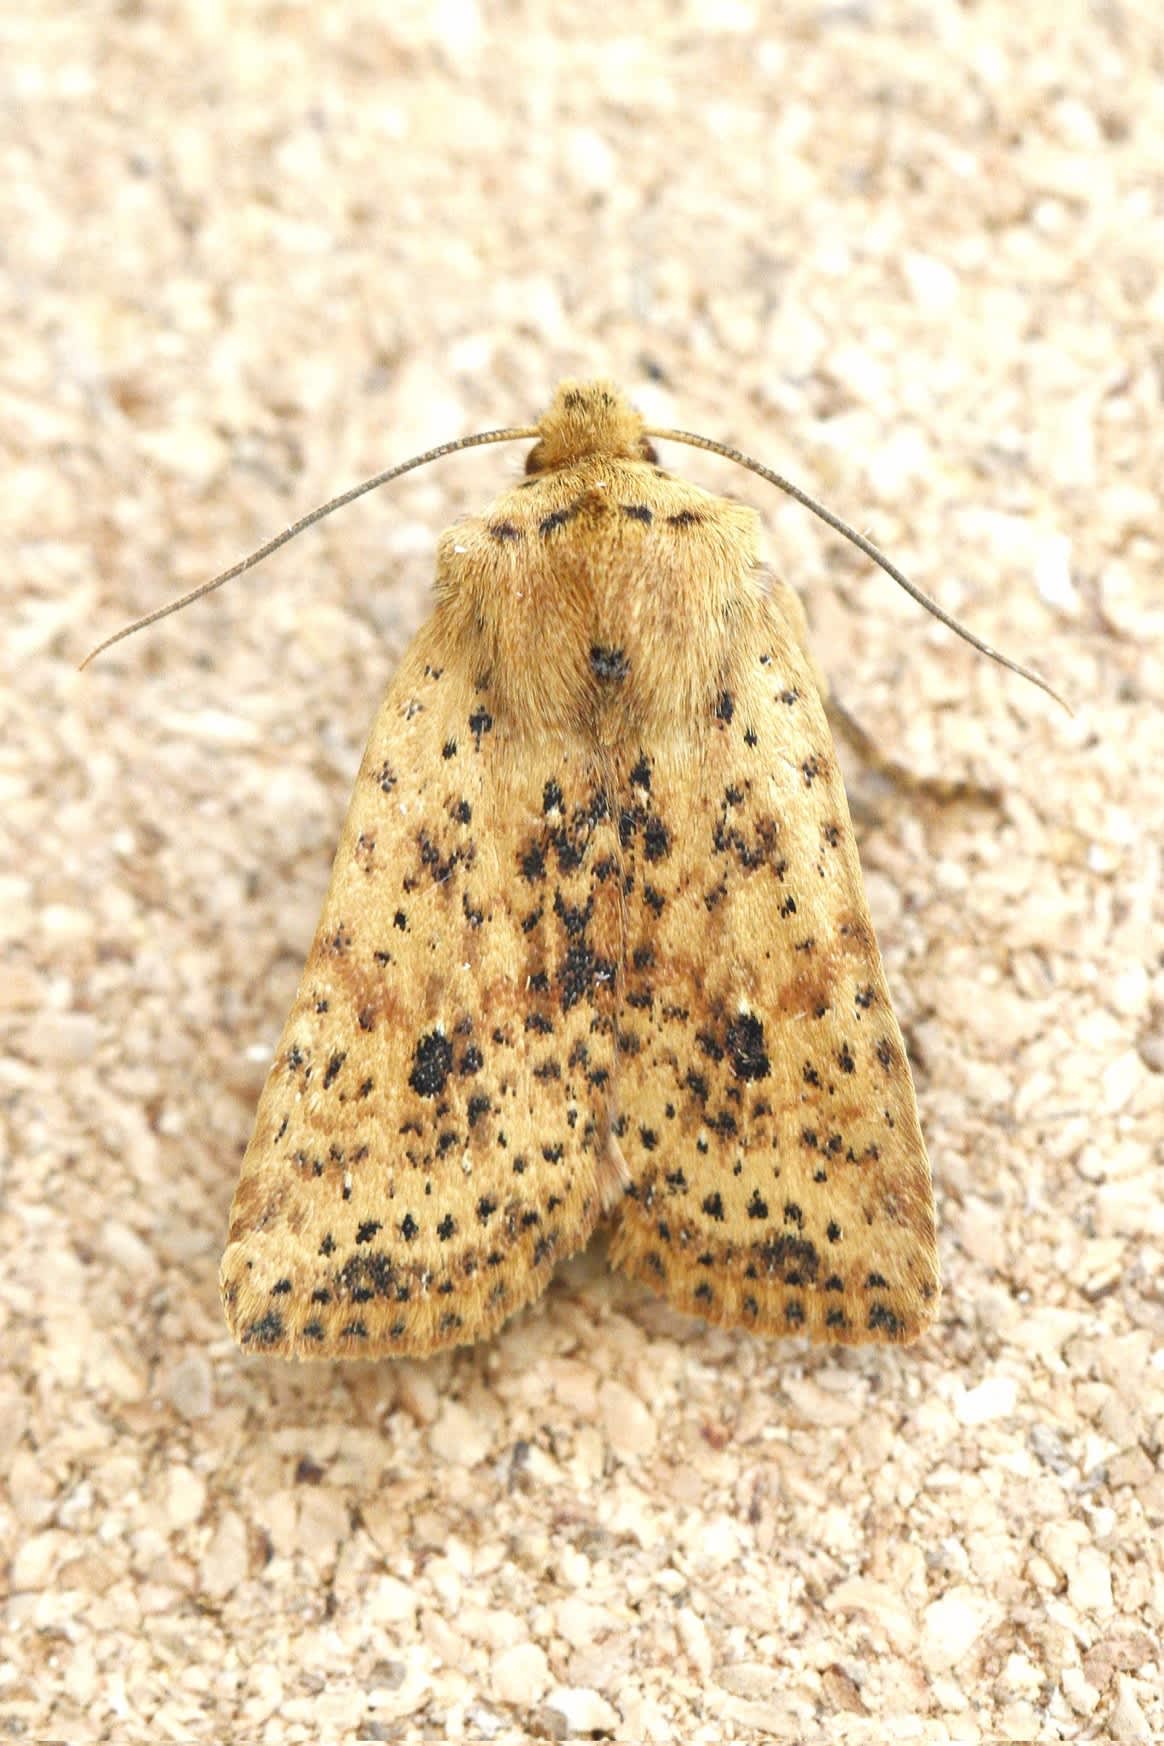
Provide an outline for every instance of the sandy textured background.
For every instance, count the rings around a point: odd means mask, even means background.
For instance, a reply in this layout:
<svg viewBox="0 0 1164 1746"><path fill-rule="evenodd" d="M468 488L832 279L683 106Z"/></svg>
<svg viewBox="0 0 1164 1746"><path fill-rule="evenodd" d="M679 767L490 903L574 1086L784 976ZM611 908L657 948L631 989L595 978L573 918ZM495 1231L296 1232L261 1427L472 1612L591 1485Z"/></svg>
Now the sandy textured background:
<svg viewBox="0 0 1164 1746"><path fill-rule="evenodd" d="M936 1741L1160 1739L1162 1570L1164 961L1160 893L1164 593L1158 491L1164 463L1164 26L1145 4L647 0L615 10L468 0L316 6L143 3L12 9L0 25L4 682L0 736L6 1200L2 1220L5 1623L0 1651L0 1736L75 1742L610 1739ZM618 376L651 414L738 441L827 496L982 633L1040 664L1078 706L1075 720L954 641L801 511L722 463L672 450L670 462L761 507L774 560L806 593L820 655L850 710L913 770L1002 784L1002 807L928 805L851 766L870 897L914 1064L937 1183L946 1292L940 1323L918 1349L843 1354L713 1332L663 1310L586 1255L493 1345L422 1364L286 1369L232 1349L214 1282L232 1184L266 1066L302 963L372 707L425 604L437 531L521 466L519 450L461 456L347 512L243 582L76 674L89 642L211 573L335 489L442 437L534 416L562 373Z"/></svg>

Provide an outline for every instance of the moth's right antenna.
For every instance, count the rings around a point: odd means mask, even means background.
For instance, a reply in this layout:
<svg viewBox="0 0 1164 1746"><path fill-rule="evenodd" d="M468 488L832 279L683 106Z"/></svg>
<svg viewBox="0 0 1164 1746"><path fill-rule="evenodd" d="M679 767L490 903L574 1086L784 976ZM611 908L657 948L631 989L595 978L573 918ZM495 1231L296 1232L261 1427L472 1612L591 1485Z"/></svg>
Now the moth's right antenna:
<svg viewBox="0 0 1164 1746"><path fill-rule="evenodd" d="M1007 656L978 637L946 612L940 605L915 584L870 540L794 483L741 451L694 433L651 428L645 432L649 437L677 442L718 454L752 471L799 502L883 569L917 602L965 641L991 659L1037 686L1073 716L1070 706L1041 675Z"/></svg>

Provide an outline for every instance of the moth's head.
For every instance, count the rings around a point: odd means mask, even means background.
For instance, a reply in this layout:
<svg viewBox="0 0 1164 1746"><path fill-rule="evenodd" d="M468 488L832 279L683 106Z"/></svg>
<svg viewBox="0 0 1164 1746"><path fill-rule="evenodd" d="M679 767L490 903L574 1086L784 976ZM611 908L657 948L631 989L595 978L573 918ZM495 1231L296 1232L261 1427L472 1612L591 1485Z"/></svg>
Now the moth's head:
<svg viewBox="0 0 1164 1746"><path fill-rule="evenodd" d="M538 423L538 440L526 458L526 474L538 474L571 465L587 457L596 456L654 462L658 456L644 433L642 417L612 382L602 380L587 382L568 380L559 385L551 404Z"/></svg>

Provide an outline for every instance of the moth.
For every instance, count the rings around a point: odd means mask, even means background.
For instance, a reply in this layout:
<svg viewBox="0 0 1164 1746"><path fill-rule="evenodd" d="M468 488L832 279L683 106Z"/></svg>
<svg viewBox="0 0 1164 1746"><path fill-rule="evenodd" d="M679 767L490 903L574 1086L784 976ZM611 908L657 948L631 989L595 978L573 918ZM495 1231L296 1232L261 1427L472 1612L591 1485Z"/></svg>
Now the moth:
<svg viewBox="0 0 1164 1746"><path fill-rule="evenodd" d="M288 1357L419 1355L486 1337L543 1291L555 1267L607 1223L611 1263L685 1311L725 1326L844 1343L914 1341L933 1319L939 1296L933 1193L911 1075L866 902L850 818L799 599L761 565L756 513L685 482L659 463L654 435L719 447L683 432L652 432L614 385L566 381L532 430L485 433L469 443L533 435L523 478L439 539L435 609L405 655L371 729L314 942L270 1069L235 1193L220 1278L227 1323L243 1348ZM853 532L760 465L723 450L800 497L848 535Z"/></svg>

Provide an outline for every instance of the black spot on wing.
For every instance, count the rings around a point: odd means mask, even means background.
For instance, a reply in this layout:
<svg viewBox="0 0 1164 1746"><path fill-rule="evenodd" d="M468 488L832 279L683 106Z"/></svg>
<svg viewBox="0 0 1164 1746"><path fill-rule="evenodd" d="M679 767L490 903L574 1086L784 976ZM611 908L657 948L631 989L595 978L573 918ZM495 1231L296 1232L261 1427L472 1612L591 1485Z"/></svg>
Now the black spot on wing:
<svg viewBox="0 0 1164 1746"><path fill-rule="evenodd" d="M726 1036L727 1048L736 1077L747 1080L758 1080L767 1076L770 1069L770 1061L766 1051L763 1023L752 1013L744 1013L737 1016L728 1026Z"/></svg>
<svg viewBox="0 0 1164 1746"><path fill-rule="evenodd" d="M452 1068L453 1054L451 1042L438 1030L433 1030L420 1037L415 1048L409 1083L419 1096L432 1099L440 1095Z"/></svg>

